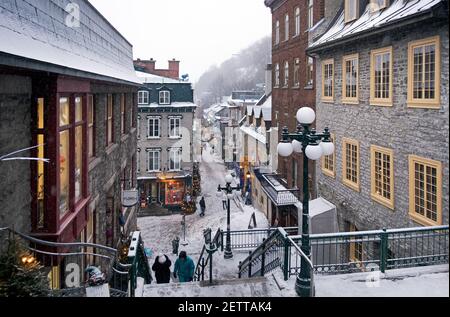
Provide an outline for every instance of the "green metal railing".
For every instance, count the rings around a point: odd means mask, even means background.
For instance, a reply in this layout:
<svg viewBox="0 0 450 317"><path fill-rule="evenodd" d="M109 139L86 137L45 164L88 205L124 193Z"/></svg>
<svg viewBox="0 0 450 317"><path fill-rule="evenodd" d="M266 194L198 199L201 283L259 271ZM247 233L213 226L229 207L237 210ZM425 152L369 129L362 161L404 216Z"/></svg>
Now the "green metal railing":
<svg viewBox="0 0 450 317"><path fill-rule="evenodd" d="M194 272L194 276L193 280L196 281L204 281L205 279L205 272L209 275L208 270L205 271L205 269L209 264L210 259L211 261L211 254L206 251L206 249L205 245L204 245L198 259L196 267ZM217 247L222 249L223 252L223 241L224 235L223 231L219 228L213 238L212 241ZM207 279L209 279L209 276L207 276Z"/></svg>
<svg viewBox="0 0 450 317"><path fill-rule="evenodd" d="M107 281L110 287L110 293L111 297L117 297L134 296L134 290L136 286L136 277L143 277L146 283L150 283L151 279L150 270L147 259L145 255L142 241L139 232L132 233L132 244L136 237L136 251L134 255L128 257L130 263L121 263L118 259L118 250L107 246L97 244L80 242L70 243L62 243L52 242L35 238L21 233L9 228L0 228L0 239L2 242L2 247L6 246L10 241L18 241L24 249L28 250L40 264L49 270L53 267L63 265L60 271L65 273L70 264L69 273L78 268L80 275L79 285L66 287L61 280L62 289L53 290L48 296L59 297L74 297L85 296L86 275L83 270L88 266L95 266L105 273ZM0 252L6 251L0 248Z"/></svg>
<svg viewBox="0 0 450 317"><path fill-rule="evenodd" d="M333 274L369 271L378 266L381 272L390 269L441 264L448 263L449 226L443 226L377 230L371 231L322 234L310 234L312 257L315 272L322 274ZM290 252L289 261L289 275L296 275L300 268L300 257ZM301 236L291 236L292 241L301 246Z"/></svg>
<svg viewBox="0 0 450 317"><path fill-rule="evenodd" d="M147 257L144 250L144 244L139 231L132 233L131 238L131 242L129 248L128 256L129 272L129 289L130 297L135 297L135 291L137 287L137 278L140 277L144 279L144 284L150 284L152 280L150 268Z"/></svg>
<svg viewBox="0 0 450 317"><path fill-rule="evenodd" d="M270 235L279 228L266 228L264 229L258 229L238 230L234 230L230 231L231 239L231 248L234 250L253 250L259 246L260 246L264 239L268 239ZM283 228L289 235L298 233L298 227L287 227Z"/></svg>
<svg viewBox="0 0 450 317"><path fill-rule="evenodd" d="M297 235L290 236L283 228L267 229L268 238L262 238L262 242L257 248L249 252L249 256L238 265L238 278L262 276L278 267L283 271L285 281L291 276L299 273L301 265L301 258L304 257L310 268L316 274L334 274L360 272L375 270L385 271L391 269L442 264L449 263L449 226L443 226L377 230L371 231L322 234L310 234L312 259L307 258L301 249L301 236ZM246 234L257 238L260 233L244 231L237 232L241 235ZM247 245L253 245L254 241L248 238L246 241L253 241ZM312 280L315 274L311 274Z"/></svg>

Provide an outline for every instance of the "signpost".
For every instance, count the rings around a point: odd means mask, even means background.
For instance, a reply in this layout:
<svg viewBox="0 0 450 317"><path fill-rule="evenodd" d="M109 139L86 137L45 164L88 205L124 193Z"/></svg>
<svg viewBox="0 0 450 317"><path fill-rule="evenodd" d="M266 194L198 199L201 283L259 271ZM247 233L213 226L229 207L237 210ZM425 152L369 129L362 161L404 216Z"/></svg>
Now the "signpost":
<svg viewBox="0 0 450 317"><path fill-rule="evenodd" d="M138 204L139 198L139 194L138 190L123 190L122 193L122 205L125 207L132 207Z"/></svg>

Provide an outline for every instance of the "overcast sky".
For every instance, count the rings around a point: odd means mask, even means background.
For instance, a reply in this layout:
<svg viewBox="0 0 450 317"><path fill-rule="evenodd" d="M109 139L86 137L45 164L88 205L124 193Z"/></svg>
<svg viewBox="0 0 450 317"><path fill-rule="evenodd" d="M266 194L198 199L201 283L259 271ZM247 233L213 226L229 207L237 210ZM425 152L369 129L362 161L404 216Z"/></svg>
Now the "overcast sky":
<svg viewBox="0 0 450 317"><path fill-rule="evenodd" d="M189 73L191 82L195 83L204 71L214 64L218 65L254 42L271 33L271 15L263 0L89 0L113 25L116 29L130 41L134 48L134 57L144 59L153 58L157 60L156 68L167 68L169 59L175 58L180 61L180 75Z"/></svg>

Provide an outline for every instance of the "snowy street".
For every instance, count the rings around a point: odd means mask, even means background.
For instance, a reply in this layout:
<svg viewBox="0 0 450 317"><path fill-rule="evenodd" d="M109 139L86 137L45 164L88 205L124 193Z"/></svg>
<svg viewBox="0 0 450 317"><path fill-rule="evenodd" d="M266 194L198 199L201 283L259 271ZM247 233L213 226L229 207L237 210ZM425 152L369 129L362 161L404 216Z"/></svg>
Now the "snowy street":
<svg viewBox="0 0 450 317"><path fill-rule="evenodd" d="M180 246L179 251L185 250L189 256L191 256L196 264L204 243L203 230L211 227L213 236L219 228L226 229L227 214L222 205L222 198L216 196L218 185L225 186L224 178L226 174L226 169L223 163L215 156L211 154L211 148L209 147L203 151L202 161L200 165L202 182L201 180L202 195L205 197L206 205L205 217L199 217L199 206L197 212L192 215L186 216L186 239L187 245L183 247L183 232L181 223L183 218L181 214L167 216L138 218L138 226L142 233L146 248L152 249L152 255L149 259L151 266L158 253L166 253L174 264L176 258L172 251L172 241L176 236L180 237ZM236 202L231 201L231 230L238 230L247 229L252 213L256 211L257 228L265 228L269 225L264 214L258 211L251 206L238 207L239 202L236 198ZM237 268L238 262L246 257L248 253L238 253L234 252L234 258L229 260L224 260L221 251L213 255L214 271L214 277L227 278L237 277Z"/></svg>

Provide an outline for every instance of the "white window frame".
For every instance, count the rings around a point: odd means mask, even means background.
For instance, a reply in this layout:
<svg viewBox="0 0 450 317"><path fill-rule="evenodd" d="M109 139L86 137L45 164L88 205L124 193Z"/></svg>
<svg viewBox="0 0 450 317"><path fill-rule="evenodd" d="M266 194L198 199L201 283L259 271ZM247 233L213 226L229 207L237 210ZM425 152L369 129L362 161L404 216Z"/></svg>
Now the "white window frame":
<svg viewBox="0 0 450 317"><path fill-rule="evenodd" d="M276 63L275 68L275 87L279 87L280 85L280 68L279 63Z"/></svg>
<svg viewBox="0 0 450 317"><path fill-rule="evenodd" d="M182 149L178 148L174 149L170 149L169 152L169 171L180 171L181 169L181 163L182 153ZM174 165L172 169L172 167L171 161L175 162L172 164ZM173 161L172 159L173 157Z"/></svg>
<svg viewBox="0 0 450 317"><path fill-rule="evenodd" d="M150 172L157 172L161 170L161 150L157 149L151 149L147 150L147 171ZM150 166L151 159L152 157L153 162L153 166ZM155 163L156 161L156 165Z"/></svg>
<svg viewBox="0 0 450 317"><path fill-rule="evenodd" d="M286 14L285 17L285 41L288 41L289 39L289 14Z"/></svg>
<svg viewBox="0 0 450 317"><path fill-rule="evenodd" d="M359 15L359 0L345 0L345 23L347 23L355 20L358 19ZM350 8L353 8L354 10L354 14L352 17L350 14Z"/></svg>
<svg viewBox="0 0 450 317"><path fill-rule="evenodd" d="M312 0L308 0L308 30L312 28L314 25L314 1Z"/></svg>
<svg viewBox="0 0 450 317"><path fill-rule="evenodd" d="M149 104L149 91L139 91L138 94L138 105Z"/></svg>
<svg viewBox="0 0 450 317"><path fill-rule="evenodd" d="M161 118L159 117L153 117L149 116L151 117L147 117L147 139L157 139L161 138ZM150 121L158 121L158 128L156 131L155 126L153 123L153 136L151 136L150 131ZM158 133L155 133L156 132Z"/></svg>
<svg viewBox="0 0 450 317"><path fill-rule="evenodd" d="M170 97L170 91L164 90L159 92L159 104L162 105L166 105L170 104L171 95Z"/></svg>
<svg viewBox="0 0 450 317"><path fill-rule="evenodd" d="M276 20L275 27L275 45L278 45L280 42L280 24L279 20Z"/></svg>
<svg viewBox="0 0 450 317"><path fill-rule="evenodd" d="M284 78L283 87L289 87L289 62L287 61L285 61L284 66Z"/></svg>
<svg viewBox="0 0 450 317"><path fill-rule="evenodd" d="M295 32L294 37L299 35L301 30L300 25L301 20L300 15L300 9L301 8L297 7L295 9Z"/></svg>
<svg viewBox="0 0 450 317"><path fill-rule="evenodd" d="M180 129L181 125L181 118L179 117L169 117L169 137L172 138L179 138L181 137L181 133ZM172 124L175 128L173 130L172 128ZM178 125L174 124L178 121Z"/></svg>

